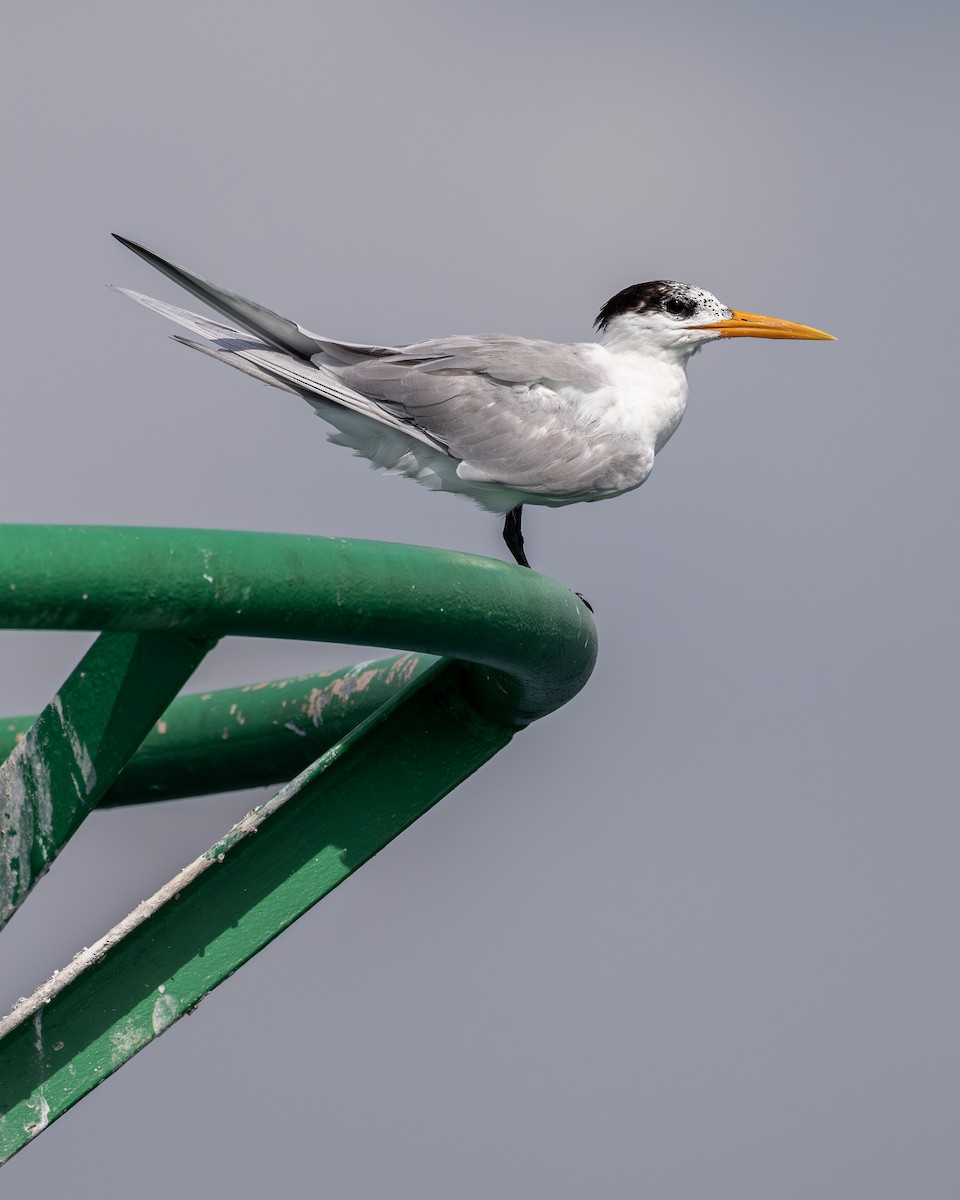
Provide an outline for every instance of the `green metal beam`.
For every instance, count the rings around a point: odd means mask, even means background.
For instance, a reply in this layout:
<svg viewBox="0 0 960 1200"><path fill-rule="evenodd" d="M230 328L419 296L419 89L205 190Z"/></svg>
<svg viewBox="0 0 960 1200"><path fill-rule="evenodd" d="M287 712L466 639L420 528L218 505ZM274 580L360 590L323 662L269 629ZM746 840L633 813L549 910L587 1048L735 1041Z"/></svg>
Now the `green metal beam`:
<svg viewBox="0 0 960 1200"><path fill-rule="evenodd" d="M108 789L149 730L217 639L194 635L102 633L49 704L22 737L0 767L0 929L5 924Z"/></svg>
<svg viewBox="0 0 960 1200"><path fill-rule="evenodd" d="M317 673L178 697L163 714L115 782L99 800L99 808L167 800L279 784L300 772L437 660L432 655L404 654ZM37 718L31 714L0 720L0 759L11 753Z"/></svg>
<svg viewBox="0 0 960 1200"><path fill-rule="evenodd" d="M561 706L585 684L596 658L596 630L589 611L574 594L555 581L515 565L464 554L395 544L276 534L142 528L9 525L0 527L0 628L147 631L290 638L379 646L458 657L481 668L470 676L474 701L519 728Z"/></svg>

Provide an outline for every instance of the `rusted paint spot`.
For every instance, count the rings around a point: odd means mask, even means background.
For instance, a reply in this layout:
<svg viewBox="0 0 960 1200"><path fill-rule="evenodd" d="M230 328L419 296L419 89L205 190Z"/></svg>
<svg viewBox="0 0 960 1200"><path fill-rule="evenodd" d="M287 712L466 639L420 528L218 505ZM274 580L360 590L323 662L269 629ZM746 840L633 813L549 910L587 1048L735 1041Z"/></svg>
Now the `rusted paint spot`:
<svg viewBox="0 0 960 1200"><path fill-rule="evenodd" d="M158 734L162 735L166 734L168 730L168 726L166 721L161 720L156 723L156 729Z"/></svg>
<svg viewBox="0 0 960 1200"><path fill-rule="evenodd" d="M315 727L319 727L323 720L323 711L331 698L329 689L312 688L305 709L305 714Z"/></svg>
<svg viewBox="0 0 960 1200"><path fill-rule="evenodd" d="M357 675L350 674L335 682L332 686L332 693L341 699L347 699L356 692L362 692L376 677L378 673L376 669L368 669Z"/></svg>
<svg viewBox="0 0 960 1200"><path fill-rule="evenodd" d="M386 670L384 682L390 685L398 679L405 683L411 679L420 661L419 655L411 653L403 656L394 661Z"/></svg>

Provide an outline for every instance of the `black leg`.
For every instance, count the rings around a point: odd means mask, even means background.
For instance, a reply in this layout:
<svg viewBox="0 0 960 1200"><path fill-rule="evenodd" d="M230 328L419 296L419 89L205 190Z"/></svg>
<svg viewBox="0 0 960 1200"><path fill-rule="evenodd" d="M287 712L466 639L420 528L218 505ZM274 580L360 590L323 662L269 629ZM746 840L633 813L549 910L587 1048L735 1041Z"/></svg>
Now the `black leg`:
<svg viewBox="0 0 960 1200"><path fill-rule="evenodd" d="M530 568L530 564L527 559L524 550L524 543L521 526L522 505L518 505L507 514L503 530L503 537L507 546L517 563L524 567Z"/></svg>
<svg viewBox="0 0 960 1200"><path fill-rule="evenodd" d="M522 505L518 505L506 515L503 531L503 537L507 546L517 563L524 567L531 568L524 551L524 543L521 526L522 510ZM595 611L583 595L576 592L577 596L591 612Z"/></svg>

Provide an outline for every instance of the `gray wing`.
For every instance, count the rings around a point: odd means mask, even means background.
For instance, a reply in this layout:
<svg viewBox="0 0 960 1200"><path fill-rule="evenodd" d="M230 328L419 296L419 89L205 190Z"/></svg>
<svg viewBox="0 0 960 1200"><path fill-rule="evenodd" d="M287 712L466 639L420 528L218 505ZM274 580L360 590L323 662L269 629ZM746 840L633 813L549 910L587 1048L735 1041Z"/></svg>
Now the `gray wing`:
<svg viewBox="0 0 960 1200"><path fill-rule="evenodd" d="M458 472L464 479L503 483L530 490L557 491L559 478L578 479L585 454L590 454L589 440L585 438L578 398L601 387L607 380L586 358L582 347L493 335L442 339L404 347L400 352L361 361L337 371L344 383L406 419L443 445L463 463Z"/></svg>
<svg viewBox="0 0 960 1200"><path fill-rule="evenodd" d="M345 385L336 371L324 365L280 349L259 337L252 337L239 328L219 322L124 288L114 287L115 290L211 343L207 345L183 338L177 340L241 370L262 382L299 394L313 404L319 398L416 439L432 448L447 453L446 447L419 429L401 413L386 409Z"/></svg>
<svg viewBox="0 0 960 1200"><path fill-rule="evenodd" d="M498 483L545 494L574 494L585 488L601 449L590 436L580 398L606 384L606 377L588 358L589 348L498 335L458 336L398 347L357 344L322 337L262 306L222 288L117 234L119 241L170 278L258 339L250 342L235 325L225 325L120 288L130 296L216 345L215 356L254 375L296 390L310 400L320 397L414 438L459 460L458 475L465 480Z"/></svg>

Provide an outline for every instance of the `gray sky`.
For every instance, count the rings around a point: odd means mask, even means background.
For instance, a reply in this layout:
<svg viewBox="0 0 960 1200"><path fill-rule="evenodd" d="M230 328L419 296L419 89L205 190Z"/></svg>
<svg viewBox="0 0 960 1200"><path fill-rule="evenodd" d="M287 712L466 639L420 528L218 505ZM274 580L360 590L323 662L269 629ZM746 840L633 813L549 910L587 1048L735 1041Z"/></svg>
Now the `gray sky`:
<svg viewBox="0 0 960 1200"><path fill-rule="evenodd" d="M6 1167L10 1193L156 1197L311 1187L348 1197L643 1196L748 1200L955 1195L958 1185L957 688L956 390L950 353L956 309L956 10L954 6L544 3L168 3L19 6L6 17L0 83L5 178L2 246L8 450L0 485L5 520L179 525L330 533L503 554L496 521L461 501L380 476L332 445L307 407L168 342L163 323L101 286L114 281L176 300L175 289L107 237L114 228L308 325L346 339L402 341L447 333L499 330L564 340L586 339L599 304L625 284L665 276L704 285L730 304L814 324L839 336L836 345L737 341L695 359L687 417L642 490L613 503L529 512L525 526L534 565L585 592L596 606L602 657L588 689L564 710L533 728ZM263 793L94 815L4 935L1 1008L32 988L205 848ZM75 663L88 637L3 633L2 712L39 709ZM223 686L353 661L353 648L228 641L200 669L198 686Z"/></svg>

